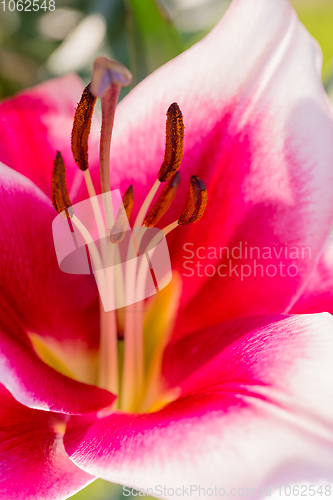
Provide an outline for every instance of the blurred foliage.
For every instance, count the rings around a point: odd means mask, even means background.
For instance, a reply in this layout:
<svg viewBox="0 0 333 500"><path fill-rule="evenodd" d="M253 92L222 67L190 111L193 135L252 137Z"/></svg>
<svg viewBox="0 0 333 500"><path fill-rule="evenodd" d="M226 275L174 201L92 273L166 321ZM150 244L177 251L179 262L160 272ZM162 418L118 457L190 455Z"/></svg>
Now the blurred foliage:
<svg viewBox="0 0 333 500"><path fill-rule="evenodd" d="M70 500L135 500L133 499L139 500L143 498L146 500L154 500L153 497L146 495L130 495L129 489L127 487L124 495L122 486L113 484L99 479L94 482L70 498Z"/></svg>
<svg viewBox="0 0 333 500"><path fill-rule="evenodd" d="M319 43L323 52L323 79L326 84L333 76L333 4L332 0L316 0L312 1L306 0L294 0L293 3L298 13L300 19L312 35Z"/></svg>
<svg viewBox="0 0 333 500"><path fill-rule="evenodd" d="M140 81L147 75L166 62L181 53L183 49L183 43L180 35L171 23L166 11L160 10L154 0L127 0L126 4L128 7L127 26L127 30L130 52L130 66L133 73L134 81Z"/></svg>
<svg viewBox="0 0 333 500"><path fill-rule="evenodd" d="M118 500L123 499L122 490L122 486L112 484L101 480L97 480L70 498L74 500L110 500Z"/></svg>
<svg viewBox="0 0 333 500"><path fill-rule="evenodd" d="M183 51L185 47L181 35L172 24L165 9L157 5L154 0L56 0L56 9L53 13L41 9L37 12L25 12L9 11L8 6L9 0L6 0L6 11L0 3L0 98L10 95L21 89L62 73L61 63L55 71L52 58L57 61L62 57L55 59L54 55L65 42L67 35L72 36L81 21L88 16L99 15L106 21L106 32L102 44L93 39L91 33L87 33L92 39L91 47L78 57L83 60L81 67L73 67L87 82L91 69L92 61L96 55L106 55L116 58L131 68L134 76L133 86L154 70ZM69 25L72 18L72 33L66 33L63 20ZM55 32L59 24L58 32L64 31L64 42ZM66 61L64 73L69 69Z"/></svg>
<svg viewBox="0 0 333 500"><path fill-rule="evenodd" d="M8 8L9 0L6 0L6 11L0 2L0 99L48 78L64 73L69 70L76 71L88 82L94 57L104 55L118 59L131 69L134 75L133 86L154 70L190 46L205 35L221 16L229 4L229 0L191 0L179 0L55 0L56 10L51 12L41 9L37 12L15 11L10 12ZM324 78L328 87L333 79L333 0L292 0L301 20L322 46L324 57ZM105 33L100 33L101 40L91 35L92 39L90 46L84 45L78 57L72 56L74 61L78 60L76 66L59 54L59 48L67 49L66 40L73 37L81 24L94 15L101 16L105 25ZM129 90L123 89L122 96ZM43 0L39 0L40 6Z"/></svg>

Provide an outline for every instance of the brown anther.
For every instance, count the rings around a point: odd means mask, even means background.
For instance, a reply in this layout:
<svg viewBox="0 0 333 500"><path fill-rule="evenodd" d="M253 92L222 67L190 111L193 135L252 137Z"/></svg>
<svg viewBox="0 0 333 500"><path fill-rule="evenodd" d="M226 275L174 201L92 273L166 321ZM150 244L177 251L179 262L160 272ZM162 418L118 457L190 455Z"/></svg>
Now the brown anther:
<svg viewBox="0 0 333 500"><path fill-rule="evenodd" d="M75 112L71 138L71 145L72 151L75 161L81 170L84 171L88 169L88 139L91 127L92 119L95 104L97 98L92 95L90 91L90 83L84 90Z"/></svg>
<svg viewBox="0 0 333 500"><path fill-rule="evenodd" d="M176 194L177 190L179 186L180 178L180 172L178 171L170 181L164 188L155 204L147 215L144 221L144 227L154 227L161 218L168 210Z"/></svg>
<svg viewBox="0 0 333 500"><path fill-rule="evenodd" d="M124 194L123 199L123 203L125 210L127 219L129 220L131 216L133 208L133 202L134 192L133 185L130 185L129 187Z"/></svg>
<svg viewBox="0 0 333 500"><path fill-rule="evenodd" d="M66 219L72 218L74 214L74 210L71 202L69 198L66 182L66 170L64 162L61 154L58 150L55 159L53 163L52 182L52 200L53 206L58 213L64 213L62 214Z"/></svg>
<svg viewBox="0 0 333 500"><path fill-rule="evenodd" d="M114 244L118 243L123 240L126 234L128 227L128 222L131 216L133 208L133 196L134 194L132 185L131 184L124 194L123 199L123 203L120 207L118 212L117 219L115 224L112 228L110 234L110 241Z"/></svg>
<svg viewBox="0 0 333 500"><path fill-rule="evenodd" d="M204 212L207 205L207 201L208 197L206 187L203 181L197 176L192 176L190 182L190 191L185 210L179 219L178 222L179 225L187 225L199 221L203 215Z"/></svg>
<svg viewBox="0 0 333 500"><path fill-rule="evenodd" d="M184 126L182 113L177 103L172 103L167 111L166 132L166 137L164 161L163 162L158 175L158 179L160 182L164 182L170 179L176 172L179 169L183 155L184 131Z"/></svg>

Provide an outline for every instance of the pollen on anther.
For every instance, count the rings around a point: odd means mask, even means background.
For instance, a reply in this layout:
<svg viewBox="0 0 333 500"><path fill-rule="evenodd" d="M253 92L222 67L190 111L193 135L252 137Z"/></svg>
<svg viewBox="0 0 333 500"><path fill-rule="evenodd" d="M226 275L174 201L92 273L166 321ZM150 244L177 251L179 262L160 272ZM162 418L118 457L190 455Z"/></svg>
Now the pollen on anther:
<svg viewBox="0 0 333 500"><path fill-rule="evenodd" d="M68 219L73 217L74 211L72 204L69 197L66 182L66 170L64 162L61 154L58 150L55 159L53 163L52 182L52 200L53 206L58 213L63 213L64 217Z"/></svg>
<svg viewBox="0 0 333 500"><path fill-rule="evenodd" d="M184 131L183 115L178 104L174 103L169 106L167 113L166 132L165 153L163 162L158 175L158 179L160 182L164 182L170 179L176 172L179 169L183 155Z"/></svg>
<svg viewBox="0 0 333 500"><path fill-rule="evenodd" d="M84 90L75 112L71 138L71 145L72 151L75 161L81 170L84 171L88 169L88 139L91 127L92 119L95 104L97 98L92 95L90 91L90 83Z"/></svg>
<svg viewBox="0 0 333 500"><path fill-rule="evenodd" d="M197 176L192 176L190 182L190 189L186 207L184 211L178 221L178 225L187 225L199 221L203 215L206 207L208 199L207 190L205 185L201 178Z"/></svg>

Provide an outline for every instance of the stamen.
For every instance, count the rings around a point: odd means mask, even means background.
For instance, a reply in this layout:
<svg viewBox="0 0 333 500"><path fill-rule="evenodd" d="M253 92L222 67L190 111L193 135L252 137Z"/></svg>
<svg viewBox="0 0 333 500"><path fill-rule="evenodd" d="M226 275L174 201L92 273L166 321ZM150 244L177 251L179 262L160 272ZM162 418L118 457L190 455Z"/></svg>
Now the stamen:
<svg viewBox="0 0 333 500"><path fill-rule="evenodd" d="M176 173L180 166L183 154L184 130L184 126L182 113L177 103L174 103L169 106L167 113L166 128L166 137L164 161L163 162L159 172L158 177L147 196L142 205L137 216L134 226L137 227L141 226L144 220L150 205L159 187L161 182L166 182Z"/></svg>
<svg viewBox="0 0 333 500"><path fill-rule="evenodd" d="M144 220L149 207L161 183L158 179L157 179L148 194L140 208L133 227L138 227L142 226Z"/></svg>
<svg viewBox="0 0 333 500"><path fill-rule="evenodd" d="M79 231L88 247L98 288L110 302L116 302L117 307L127 303L123 320L117 322L117 310L105 312L100 301L100 357L98 381L99 385L119 395L118 406L123 411L143 411L153 402L158 388L159 368L161 363L164 344L159 344L148 372L144 370L145 355L143 329L146 306L145 301L135 302L142 296L141 291L145 289L147 277L147 267L143 260L137 270L137 259L128 258L126 262L125 277L122 270L120 246L116 245L125 237L133 208L133 185L126 190L115 225L111 194L110 173L110 155L111 139L116 107L121 87L131 83L131 74L122 64L100 57L95 62L92 82L85 88L75 113L71 141L74 160L83 172L97 225L101 244L99 251L88 230L76 216L67 192L64 160L59 151L54 161L52 181L52 201L56 211L72 221L75 231ZM169 208L176 194L180 180L179 168L183 157L184 129L182 113L177 103L172 103L167 112L166 131L166 142L164 159L156 180L137 215L128 249L128 256L132 255L134 245L137 256L142 236L134 229L143 225L147 227L154 227ZM88 168L88 141L92 120L92 116L97 97L101 97L102 105L102 123L100 145L100 173L106 224L109 236L109 244L105 238L105 226ZM192 176L189 195L185 209L178 220L164 229L165 235L179 225L188 225L201 219L207 204L207 190L200 177ZM161 183L168 181L158 199L148 214L147 213ZM124 341L120 343L120 360L118 364L118 327L121 322ZM122 369L122 379L118 379Z"/></svg>
<svg viewBox="0 0 333 500"><path fill-rule="evenodd" d="M66 182L66 170L64 162L61 153L57 151L55 159L53 163L52 184L52 200L53 206L58 213L65 211L64 216L68 219L72 218L74 214L74 210L71 202L69 198Z"/></svg>
<svg viewBox="0 0 333 500"><path fill-rule="evenodd" d="M92 180L89 170L88 169L83 172L85 181L86 183L87 190L90 198L93 198L97 196Z"/></svg>
<svg viewBox="0 0 333 500"><path fill-rule="evenodd" d="M71 220L71 221L77 228L79 230L87 245L89 245L90 253L95 269L102 269L103 267L98 250L89 232L79 219L74 214L74 210L71 202L69 198L66 182L65 170L66 170L64 162L61 154L58 150L54 162L52 176L52 200L53 206L57 212L66 218ZM104 289L105 286L103 278L101 285Z"/></svg>
<svg viewBox="0 0 333 500"><path fill-rule="evenodd" d="M186 225L194 223L200 220L203 215L206 208L208 199L207 190L205 185L203 181L197 176L192 176L190 182L190 190L185 210L184 211L178 220L165 227L162 231L167 235L174 229L180 225Z"/></svg>
<svg viewBox="0 0 333 500"><path fill-rule="evenodd" d="M119 395L118 359L117 346L117 330L116 311L105 312L102 304L100 302L100 342L99 365L99 386L111 391L114 394Z"/></svg>
<svg viewBox="0 0 333 500"><path fill-rule="evenodd" d="M132 76L128 69L119 62L110 60L105 57L100 57L95 60L91 86L91 92L96 97L101 97L102 111L102 121L100 141L100 167L101 185L102 193L107 193L111 191L110 174L110 151L113 126L116 107L121 87L130 85L132 80ZM111 197L103 197L105 215L109 231L114 223L114 217Z"/></svg>
<svg viewBox="0 0 333 500"><path fill-rule="evenodd" d="M110 233L110 241L114 244L118 243L123 240L126 234L126 231L128 227L128 222L130 218L133 208L133 187L131 184L126 191L123 198L123 205L119 209L117 217L117 220Z"/></svg>
<svg viewBox="0 0 333 500"><path fill-rule="evenodd" d="M150 190L139 211L133 227L139 227L146 221L152 225L159 220L168 208L175 194L177 185L179 182L179 176L177 176L164 191L146 219L146 215L150 205L159 187L161 182L165 182L174 176L179 168L183 154L184 128L182 113L177 103L173 103L169 108L167 112L166 133L166 144L164 160L158 175L158 178ZM126 308L124 337L125 339L125 345L123 375L121 408L125 410L131 409L133 405L137 404L137 398L141 398L143 376L142 369L142 348L143 342L142 327L135 314L139 305L135 303L133 308ZM136 286L135 259L127 261L126 272L126 286L127 294L131 294ZM129 255L132 244L138 247L139 245L133 237L133 243L129 245Z"/></svg>
<svg viewBox="0 0 333 500"><path fill-rule="evenodd" d="M178 220L170 224L164 228L163 229L163 233L164 231L165 237L167 235L173 230L177 227L179 226L178 221Z"/></svg>
<svg viewBox="0 0 333 500"><path fill-rule="evenodd" d="M188 198L186 207L178 222L179 225L187 225L199 221L203 215L206 207L208 198L207 191L206 187L203 181L197 176L192 176L190 182L190 190Z"/></svg>
<svg viewBox="0 0 333 500"><path fill-rule="evenodd" d="M102 215L96 198L96 194L88 168L89 167L88 158L88 140L91 128L92 118L95 105L97 98L93 96L90 90L91 83L84 90L75 112L71 138L71 148L76 163L83 172L89 196L92 201L92 205L96 220L96 222L100 239L104 237L103 225L104 226ZM106 255L106 249L103 247L103 261L105 261Z"/></svg>
<svg viewBox="0 0 333 500"><path fill-rule="evenodd" d="M91 259L93 263L94 269L97 270L103 269L103 264L98 250L92 237L87 229L81 221L73 214L72 220L75 225L85 241L85 242L88 247ZM98 285L98 290L105 290L105 286L106 287L104 274L99 274L95 274Z"/></svg>
<svg viewBox="0 0 333 500"><path fill-rule="evenodd" d="M117 329L115 312L105 313L102 305L100 306L101 324L100 357L100 363L99 382L100 386L112 391L115 395L119 392L118 381L117 342ZM65 167L63 159L60 152L58 150L54 163L52 179L52 201L55 209L59 214L65 210L67 219L71 218L73 223L84 239L89 249L90 258L96 271L104 268L99 252L89 232L82 222L74 215L74 211L68 195L65 176ZM106 291L108 286L107 280L108 276L103 273L94 273L99 291ZM98 211L99 207L95 197L91 198L97 224L101 215Z"/></svg>
<svg viewBox="0 0 333 500"><path fill-rule="evenodd" d="M134 192L133 185L130 185L129 187L124 194L123 200L123 204L126 212L127 219L129 220L131 216L133 208L133 202Z"/></svg>
<svg viewBox="0 0 333 500"><path fill-rule="evenodd" d="M179 169L183 155L184 131L184 126L182 113L177 103L174 103L169 106L167 113L166 132L165 157L158 175L158 179L160 182L164 182L170 179L175 173Z"/></svg>
<svg viewBox="0 0 333 500"><path fill-rule="evenodd" d="M91 127L93 111L97 99L90 91L90 83L84 90L75 112L74 120L71 137L71 147L75 161L81 170L83 171L87 170L89 166L88 161L88 139Z"/></svg>
<svg viewBox="0 0 333 500"><path fill-rule="evenodd" d="M149 227L154 227L161 218L168 210L176 194L177 190L179 186L180 178L180 172L178 171L170 181L164 188L159 197L157 201L146 217L144 221L144 226Z"/></svg>

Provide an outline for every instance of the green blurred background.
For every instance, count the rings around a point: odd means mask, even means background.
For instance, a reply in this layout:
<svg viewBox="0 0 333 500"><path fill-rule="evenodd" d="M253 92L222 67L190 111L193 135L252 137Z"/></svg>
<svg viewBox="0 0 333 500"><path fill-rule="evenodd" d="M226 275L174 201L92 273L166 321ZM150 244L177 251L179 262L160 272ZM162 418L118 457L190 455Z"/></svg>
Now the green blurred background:
<svg viewBox="0 0 333 500"><path fill-rule="evenodd" d="M4 3L0 1L0 98L4 98L46 79L72 71L78 72L87 84L89 80L93 59L98 55L105 55L119 60L131 69L134 77L133 86L158 67L185 50L208 33L225 12L230 2L229 0L55 0L55 9L49 10L54 4L44 0L39 0L40 10L28 12L13 10L14 0L5 0L5 11ZM321 45L324 57L323 78L327 92L333 102L333 0L292 0L301 20ZM122 497L122 487L98 480L72 498L78 500L115 500ZM122 97L129 89L123 89ZM24 8L25 2L19 1Z"/></svg>
<svg viewBox="0 0 333 500"><path fill-rule="evenodd" d="M50 0L38 0L40 7L38 12L13 11L14 1L4 0L0 5L0 99L48 78L72 71L78 72L87 83L89 78L92 62L96 55L105 55L118 59L130 68L134 76L134 85L155 69L184 50L203 37L221 17L227 8L230 0L55 0L55 10L49 11ZM302 21L321 45L324 56L323 77L327 90L333 93L333 0L292 0ZM24 0L19 0L20 6L25 6Z"/></svg>

